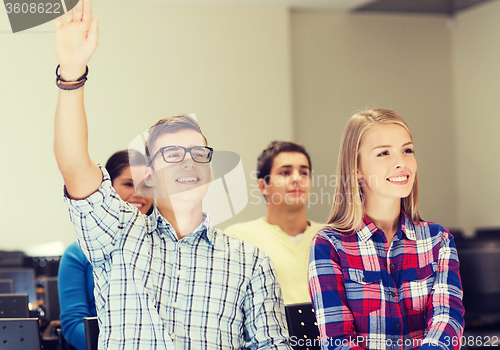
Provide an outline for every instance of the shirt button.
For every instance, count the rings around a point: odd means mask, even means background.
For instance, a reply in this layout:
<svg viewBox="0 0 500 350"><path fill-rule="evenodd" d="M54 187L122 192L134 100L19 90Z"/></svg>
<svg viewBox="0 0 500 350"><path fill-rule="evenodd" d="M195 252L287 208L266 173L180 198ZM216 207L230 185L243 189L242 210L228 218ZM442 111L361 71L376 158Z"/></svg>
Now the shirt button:
<svg viewBox="0 0 500 350"><path fill-rule="evenodd" d="M399 323L397 323L395 324L396 328L400 328L401 326L401 324Z"/></svg>
<svg viewBox="0 0 500 350"><path fill-rule="evenodd" d="M391 270L395 268L395 265L394 264L390 264L390 268Z"/></svg>
<svg viewBox="0 0 500 350"><path fill-rule="evenodd" d="M172 307L177 308L178 304L177 302L173 302L172 305Z"/></svg>
<svg viewBox="0 0 500 350"><path fill-rule="evenodd" d="M395 297L397 295L395 294L397 293L393 292L391 293L392 297Z"/></svg>
<svg viewBox="0 0 500 350"><path fill-rule="evenodd" d="M177 275L180 276L181 274L181 270L177 270Z"/></svg>
<svg viewBox="0 0 500 350"><path fill-rule="evenodd" d="M173 335L172 333L171 338L173 341L176 337L176 335L174 334Z"/></svg>

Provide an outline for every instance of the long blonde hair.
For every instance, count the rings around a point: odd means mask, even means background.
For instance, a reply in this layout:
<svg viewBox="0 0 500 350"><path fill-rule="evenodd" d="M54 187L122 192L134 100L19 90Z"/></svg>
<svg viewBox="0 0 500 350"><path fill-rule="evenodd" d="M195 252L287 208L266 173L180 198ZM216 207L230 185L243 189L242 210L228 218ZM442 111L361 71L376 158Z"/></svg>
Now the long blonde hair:
<svg viewBox="0 0 500 350"><path fill-rule="evenodd" d="M335 229L341 232L348 232L358 229L362 223L364 213L363 200L364 202L363 194L357 179L360 145L366 133L378 123L391 124L396 124L404 127L413 142L412 135L406 122L397 114L391 110L379 109L370 109L363 112L357 113L350 118L344 130L341 142L339 153L337 171L337 179L332 209L327 223ZM419 223L422 219L418 211L418 183L417 174L415 174L414 184L410 193L407 197L401 199L401 207L406 215L415 223Z"/></svg>

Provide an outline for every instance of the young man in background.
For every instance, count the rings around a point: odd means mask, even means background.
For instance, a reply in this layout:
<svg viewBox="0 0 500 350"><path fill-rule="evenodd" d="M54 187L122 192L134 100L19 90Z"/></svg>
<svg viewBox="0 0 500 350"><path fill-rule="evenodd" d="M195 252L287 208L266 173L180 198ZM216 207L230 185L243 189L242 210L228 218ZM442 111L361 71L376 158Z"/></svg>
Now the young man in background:
<svg viewBox="0 0 500 350"><path fill-rule="evenodd" d="M267 253L275 265L285 304L290 304L310 302L307 273L309 248L313 237L320 225L307 219L306 214L306 206L311 190L311 163L309 155L303 146L292 142L274 141L262 152L258 159L257 172L258 186L266 201L267 207L267 215L255 220L230 226L225 230L226 234L253 244Z"/></svg>

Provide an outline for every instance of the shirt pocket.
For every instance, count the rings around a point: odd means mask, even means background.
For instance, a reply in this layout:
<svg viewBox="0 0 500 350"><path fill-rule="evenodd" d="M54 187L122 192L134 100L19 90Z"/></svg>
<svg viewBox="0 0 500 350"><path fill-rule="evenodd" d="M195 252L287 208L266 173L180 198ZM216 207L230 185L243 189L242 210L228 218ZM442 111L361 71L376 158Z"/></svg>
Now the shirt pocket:
<svg viewBox="0 0 500 350"><path fill-rule="evenodd" d="M381 295L381 271L368 271L351 268L347 268L343 270L344 283L347 299L347 304L350 310L355 314L361 314L366 315L380 309L382 296Z"/></svg>
<svg viewBox="0 0 500 350"><path fill-rule="evenodd" d="M401 271L402 286L404 302L408 310L422 311L426 307L435 279L435 273L437 269L436 261L423 267L408 269Z"/></svg>

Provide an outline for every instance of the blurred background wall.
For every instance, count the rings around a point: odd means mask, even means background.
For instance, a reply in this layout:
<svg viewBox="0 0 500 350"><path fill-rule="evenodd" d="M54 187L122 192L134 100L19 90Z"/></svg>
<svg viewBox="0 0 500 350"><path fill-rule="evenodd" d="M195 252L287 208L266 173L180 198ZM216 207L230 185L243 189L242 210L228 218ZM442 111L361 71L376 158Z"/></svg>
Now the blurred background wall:
<svg viewBox="0 0 500 350"><path fill-rule="evenodd" d="M113 152L126 148L131 140L161 118L180 113L195 113L211 145L218 150L230 150L241 155L247 179L249 203L242 212L218 227L252 219L265 214L264 200L256 193L255 169L257 157L271 140L291 140L304 144L312 156L314 189L309 206L309 218L323 222L329 214L333 189L328 179L335 173L340 136L348 118L355 112L372 107L391 108L406 119L413 133L417 155L421 188L421 211L425 219L470 233L477 227L500 226L499 139L500 46L496 44L500 33L500 2L494 1L461 12L452 19L445 16L351 13L340 11L291 10L288 6L248 6L177 4L161 2L96 2L93 11L100 19L99 46L89 65L89 78L85 90L91 156L97 162L104 163ZM0 143L2 151L0 173L0 219L1 249L23 249L27 244L61 241L66 245L75 239L62 196L62 180L52 153L54 111L57 95L54 72L57 62L54 51L54 24L50 23L12 35L6 14L0 10Z"/></svg>

